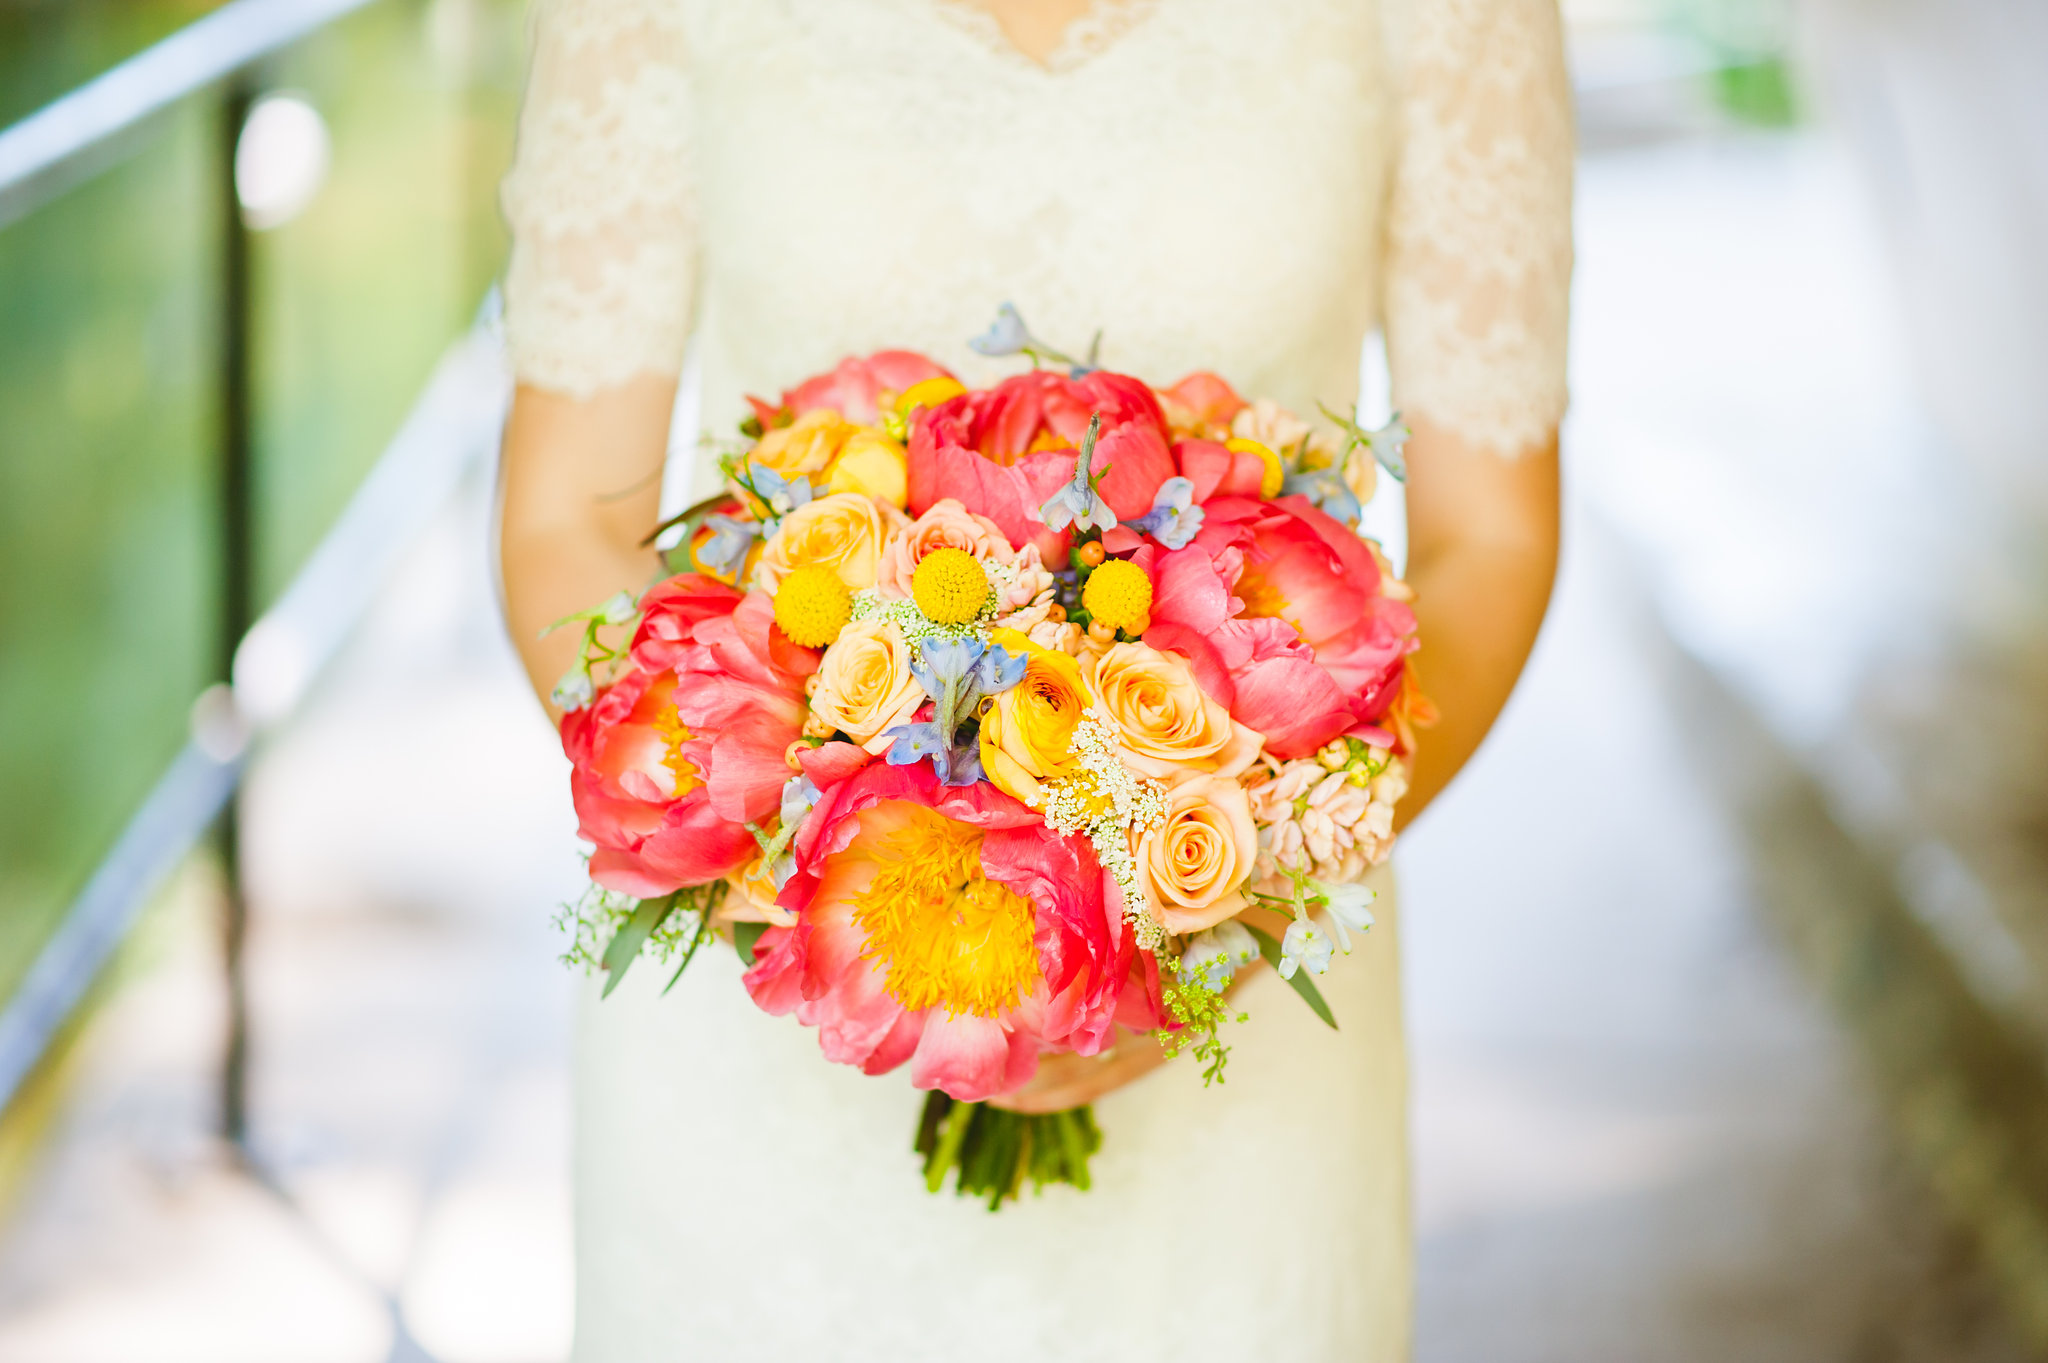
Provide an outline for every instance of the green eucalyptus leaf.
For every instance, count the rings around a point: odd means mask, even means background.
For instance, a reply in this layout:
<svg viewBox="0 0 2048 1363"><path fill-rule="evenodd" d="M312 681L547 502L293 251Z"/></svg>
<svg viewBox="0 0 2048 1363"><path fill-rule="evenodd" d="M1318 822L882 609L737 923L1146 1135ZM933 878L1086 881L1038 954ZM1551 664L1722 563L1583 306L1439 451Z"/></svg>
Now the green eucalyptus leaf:
<svg viewBox="0 0 2048 1363"><path fill-rule="evenodd" d="M600 963L608 977L600 997L607 997L619 984L646 941L674 909L678 895L672 894L661 898L641 901L628 921L619 929L603 952Z"/></svg>
<svg viewBox="0 0 2048 1363"><path fill-rule="evenodd" d="M1334 1030L1338 1027L1329 1007L1306 970L1298 970L1287 981L1318 1017ZM1271 934L1256 926L1239 920L1256 941L1267 964L1278 971L1282 957L1281 945Z"/></svg>

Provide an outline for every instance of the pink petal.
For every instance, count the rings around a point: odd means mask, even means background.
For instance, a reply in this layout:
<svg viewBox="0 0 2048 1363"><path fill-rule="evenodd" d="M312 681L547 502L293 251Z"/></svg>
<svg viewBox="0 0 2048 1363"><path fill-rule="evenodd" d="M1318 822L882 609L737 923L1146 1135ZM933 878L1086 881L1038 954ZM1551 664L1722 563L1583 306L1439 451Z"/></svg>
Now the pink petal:
<svg viewBox="0 0 2048 1363"><path fill-rule="evenodd" d="M1004 1082L1009 1063L1009 1038L999 1021L970 1014L948 1016L938 1008L927 1014L923 1031L912 1057L912 1082L917 1088L942 1090L958 1101L979 1102L1004 1091Z"/></svg>

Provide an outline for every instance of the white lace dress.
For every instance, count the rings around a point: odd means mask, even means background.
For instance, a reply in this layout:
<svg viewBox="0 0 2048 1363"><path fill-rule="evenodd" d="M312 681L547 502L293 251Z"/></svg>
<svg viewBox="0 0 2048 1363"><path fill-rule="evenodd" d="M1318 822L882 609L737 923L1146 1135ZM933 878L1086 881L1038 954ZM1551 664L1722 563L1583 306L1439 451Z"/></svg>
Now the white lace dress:
<svg viewBox="0 0 2048 1363"><path fill-rule="evenodd" d="M675 371L696 336L707 426L729 430L746 392L771 394L853 352L917 347L978 382L1005 370L964 348L1006 299L1054 342L1080 347L1101 327L1104 362L1164 384L1200 367L1304 412L1354 397L1362 340L1383 318L1397 403L1507 453L1546 437L1561 415L1570 245L1570 123L1556 0L1103 0L1042 67L1010 48L990 18L954 0L541 0L532 83L507 205L515 236L508 324L524 381L584 395L643 371ZM874 1080L824 1061L810 1032L751 1007L730 950L700 961L666 999L651 969L582 1011L577 1108L578 1358L588 1363L658 1360L1400 1360L1408 1355L1411 1261L1396 923L1384 884L1380 926L1323 982L1342 1029L1331 1033L1270 973L1247 986L1227 1084L1205 1091L1193 1067L1178 1063L1103 1100L1095 1190L1054 1189L993 1215L974 1202L924 1193L909 1146L920 1098L902 1074Z"/></svg>

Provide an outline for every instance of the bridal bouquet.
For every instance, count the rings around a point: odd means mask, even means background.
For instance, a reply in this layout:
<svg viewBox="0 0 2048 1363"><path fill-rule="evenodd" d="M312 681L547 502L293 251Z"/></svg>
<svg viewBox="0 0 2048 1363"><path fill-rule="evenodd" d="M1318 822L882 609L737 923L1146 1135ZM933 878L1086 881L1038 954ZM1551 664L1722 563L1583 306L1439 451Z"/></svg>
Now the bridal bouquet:
<svg viewBox="0 0 2048 1363"><path fill-rule="evenodd" d="M722 461L729 491L676 519L675 576L578 616L585 647L555 693L593 889L568 915L573 960L608 972L607 993L642 953L682 969L721 930L738 946L755 1004L815 1028L826 1058L876 1075L905 1066L928 1098L916 1142L934 1192L954 1168L959 1189L1001 1204L1025 1179L1087 1184L1087 1159L1101 1139L1087 1110L1028 1117L984 1103L1029 1082L1045 1054L1101 1055L1125 1032L1153 1034L1221 1079L1233 972L1262 955L1334 1027L1313 981L1372 919L1361 877L1387 857L1415 724L1427 718L1405 661L1417 644L1407 590L1356 525L1381 463L1399 477L1401 430L1332 417L1327 431L1201 372L1163 390L1052 351L1007 306L977 350L1028 356L1032 369L975 391L923 356L898 350L850 360L755 408ZM1239 917L1256 907L1287 917L1278 938Z"/></svg>

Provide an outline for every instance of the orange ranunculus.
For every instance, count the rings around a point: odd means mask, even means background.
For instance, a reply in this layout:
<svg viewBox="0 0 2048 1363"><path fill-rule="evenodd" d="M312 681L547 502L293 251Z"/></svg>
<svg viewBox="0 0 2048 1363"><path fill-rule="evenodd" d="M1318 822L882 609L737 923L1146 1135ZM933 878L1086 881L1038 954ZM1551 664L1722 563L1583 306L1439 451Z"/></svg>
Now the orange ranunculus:
<svg viewBox="0 0 2048 1363"><path fill-rule="evenodd" d="M982 765L987 778L1000 789L1035 808L1042 803L1041 784L1077 775L1082 766L1072 750L1073 733L1091 703L1079 664L1067 654L1037 645L1014 630L998 629L990 633L990 643L1027 658L1025 675L1016 685L997 695L982 718L979 739Z"/></svg>

